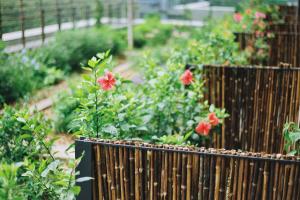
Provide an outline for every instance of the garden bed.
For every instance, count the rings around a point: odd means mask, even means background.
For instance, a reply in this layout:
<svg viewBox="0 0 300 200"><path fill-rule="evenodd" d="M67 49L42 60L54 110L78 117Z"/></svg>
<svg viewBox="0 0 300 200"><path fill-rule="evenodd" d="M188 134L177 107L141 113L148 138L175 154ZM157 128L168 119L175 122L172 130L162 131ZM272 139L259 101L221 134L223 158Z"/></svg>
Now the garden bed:
<svg viewBox="0 0 300 200"><path fill-rule="evenodd" d="M138 142L91 140L82 138L76 141L76 153L78 157L85 150L85 156L78 168L82 174L79 176L90 176L96 178L92 181L81 184L82 190L77 200L102 199L188 199L223 199L227 198L238 199L270 199L274 198L285 199L300 199L300 193L298 189L300 185L300 164L299 157L289 156L285 156L278 154L268 154L211 149L188 147L183 147L168 145L155 145Z"/></svg>

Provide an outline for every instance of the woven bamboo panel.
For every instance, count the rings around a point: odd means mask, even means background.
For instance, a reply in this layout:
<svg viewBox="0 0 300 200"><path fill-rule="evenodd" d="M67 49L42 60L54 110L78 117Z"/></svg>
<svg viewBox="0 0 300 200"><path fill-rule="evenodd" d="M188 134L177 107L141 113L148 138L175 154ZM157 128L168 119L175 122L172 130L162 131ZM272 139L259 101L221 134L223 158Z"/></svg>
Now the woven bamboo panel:
<svg viewBox="0 0 300 200"><path fill-rule="evenodd" d="M299 26L283 25L278 25L270 27L273 30L281 30L283 32L273 31L273 37L268 39L267 43L269 46L269 51L267 61L263 64L271 66L275 66L281 63L286 63L291 65L294 67L300 67L300 34L299 30L300 30ZM236 41L238 42L241 49L245 49L247 46L251 46L255 43L256 37L254 34L242 33L236 33ZM260 62L250 57L250 64L257 64Z"/></svg>
<svg viewBox="0 0 300 200"><path fill-rule="evenodd" d="M281 17L284 21L286 23L297 23L299 20L298 10L298 6L292 6L284 5L280 5L279 8L279 12L281 16Z"/></svg>
<svg viewBox="0 0 300 200"><path fill-rule="evenodd" d="M214 147L218 148L235 149L240 149L255 152L282 153L284 148L284 143L282 131L284 124L288 121L299 122L300 108L300 68L268 67L238 67L210 66L208 65L204 67L204 76L206 80L205 86L206 86L205 98L211 103L219 107L225 108L230 115L225 121L221 135L214 135Z"/></svg>
<svg viewBox="0 0 300 200"><path fill-rule="evenodd" d="M201 200L212 199L218 200L229 199L276 199L287 200L300 199L300 166L298 157L287 157L280 155L272 155L211 149L179 147L173 146L158 146L154 145L137 143L94 141L95 170L94 199L101 200L125 199L146 200L159 200L168 199L173 200L182 199L186 200L197 199Z"/></svg>

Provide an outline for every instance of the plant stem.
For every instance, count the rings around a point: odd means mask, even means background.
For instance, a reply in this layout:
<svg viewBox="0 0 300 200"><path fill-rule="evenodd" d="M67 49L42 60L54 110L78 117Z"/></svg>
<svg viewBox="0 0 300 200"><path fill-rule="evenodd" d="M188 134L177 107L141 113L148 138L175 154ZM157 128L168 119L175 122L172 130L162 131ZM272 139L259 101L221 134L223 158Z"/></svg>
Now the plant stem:
<svg viewBox="0 0 300 200"><path fill-rule="evenodd" d="M96 137L99 138L99 125L98 110L98 90L95 90L95 107L96 117L95 121L96 127ZM98 70L94 69L94 85L97 86L97 71Z"/></svg>

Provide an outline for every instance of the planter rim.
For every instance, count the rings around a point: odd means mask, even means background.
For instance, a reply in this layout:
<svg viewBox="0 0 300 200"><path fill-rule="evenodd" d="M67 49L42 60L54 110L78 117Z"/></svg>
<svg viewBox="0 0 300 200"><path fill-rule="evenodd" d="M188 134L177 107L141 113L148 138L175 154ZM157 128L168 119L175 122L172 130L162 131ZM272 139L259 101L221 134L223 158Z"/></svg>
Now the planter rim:
<svg viewBox="0 0 300 200"><path fill-rule="evenodd" d="M300 71L300 67L289 67L273 66L269 66L251 65L240 65L242 66L234 65L221 65L215 64L217 65L211 64L205 64L204 63L203 68L225 68L240 69L244 69L263 70L267 70L272 69L270 70L287 71Z"/></svg>
<svg viewBox="0 0 300 200"><path fill-rule="evenodd" d="M191 154L195 154L207 156L213 156L218 157L220 156L230 158L242 158L252 160L257 160L273 162L285 163L296 164L300 164L300 156L291 156L280 154L275 154L257 153L238 150L215 149L213 148L198 147L180 146L163 144L165 145L157 145L139 141L119 140L107 140L92 138L84 138L82 137L79 139L74 140L78 142L83 142L102 145L106 146L117 147L124 147L132 149L147 150L157 151L172 152Z"/></svg>
<svg viewBox="0 0 300 200"><path fill-rule="evenodd" d="M288 35L288 36L292 35L296 36L300 36L300 33L291 31L271 31L272 34L277 35ZM237 35L238 34L248 35L250 36L255 35L255 33L247 32L235 32L233 33Z"/></svg>

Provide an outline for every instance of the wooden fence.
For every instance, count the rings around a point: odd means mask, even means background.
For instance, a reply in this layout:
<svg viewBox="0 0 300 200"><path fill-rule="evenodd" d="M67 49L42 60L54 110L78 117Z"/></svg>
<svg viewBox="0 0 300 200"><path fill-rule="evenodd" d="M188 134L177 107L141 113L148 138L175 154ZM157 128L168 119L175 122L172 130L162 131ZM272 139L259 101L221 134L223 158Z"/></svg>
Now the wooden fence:
<svg viewBox="0 0 300 200"><path fill-rule="evenodd" d="M273 31L273 37L265 39L269 47L269 51L264 65L273 66L279 65L281 63L286 63L290 64L294 67L300 67L300 32L296 31L296 32L289 31L281 32ZM236 33L236 41L238 42L241 49L245 49L248 46L253 46L257 37L255 34L247 33ZM299 30L299 26L287 26L282 26L288 30ZM250 64L257 64L260 62L254 58L250 58ZM280 29L279 25L276 29Z"/></svg>
<svg viewBox="0 0 300 200"><path fill-rule="evenodd" d="M230 115L226 120L221 135L214 135L214 147L218 148L235 149L240 149L248 151L275 153L282 153L284 146L283 134L282 133L284 124L288 121L299 122L300 118L300 68L271 67L249 66L238 66L234 67L224 66L214 66L204 65L205 86L207 90L204 97L211 103L219 107L225 108Z"/></svg>
<svg viewBox="0 0 300 200"><path fill-rule="evenodd" d="M82 187L81 195L76 199L81 200L134 199L138 200L142 199L146 200L181 199L187 200L196 199L246 199L274 199L287 200L300 199L300 162L298 157L290 157L273 154L267 154L221 150L200 148L184 147L165 145L155 145L139 143L119 141L106 141L76 140L77 147L81 145L90 145L89 160L89 167L86 163L76 170L89 171L91 176L95 179L89 183L90 188L86 187ZM89 195L84 197L83 193Z"/></svg>

